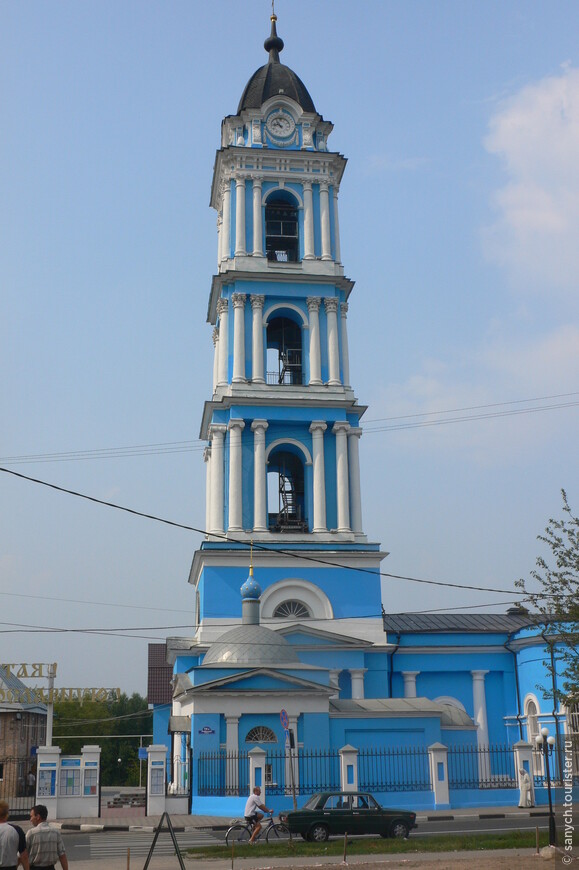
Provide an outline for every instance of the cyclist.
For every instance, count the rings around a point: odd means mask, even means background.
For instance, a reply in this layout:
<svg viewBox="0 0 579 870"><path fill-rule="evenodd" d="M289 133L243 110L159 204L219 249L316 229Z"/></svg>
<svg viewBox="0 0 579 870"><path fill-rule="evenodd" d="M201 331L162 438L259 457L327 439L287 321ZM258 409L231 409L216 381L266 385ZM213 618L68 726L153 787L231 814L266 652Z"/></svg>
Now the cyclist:
<svg viewBox="0 0 579 870"><path fill-rule="evenodd" d="M264 813L271 813L274 811L267 808L261 801L261 789L257 785L253 790L246 803L244 814L246 820L253 828L249 842L252 845L262 829L261 822Z"/></svg>

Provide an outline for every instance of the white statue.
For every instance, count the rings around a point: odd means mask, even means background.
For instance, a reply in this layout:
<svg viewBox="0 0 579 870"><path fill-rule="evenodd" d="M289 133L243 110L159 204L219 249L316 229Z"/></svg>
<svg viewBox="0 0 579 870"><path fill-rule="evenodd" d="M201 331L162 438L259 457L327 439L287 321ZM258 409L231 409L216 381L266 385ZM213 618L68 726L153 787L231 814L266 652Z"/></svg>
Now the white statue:
<svg viewBox="0 0 579 870"><path fill-rule="evenodd" d="M518 806L522 808L527 808L533 806L531 783L530 775L522 767L519 771L519 779L520 797Z"/></svg>

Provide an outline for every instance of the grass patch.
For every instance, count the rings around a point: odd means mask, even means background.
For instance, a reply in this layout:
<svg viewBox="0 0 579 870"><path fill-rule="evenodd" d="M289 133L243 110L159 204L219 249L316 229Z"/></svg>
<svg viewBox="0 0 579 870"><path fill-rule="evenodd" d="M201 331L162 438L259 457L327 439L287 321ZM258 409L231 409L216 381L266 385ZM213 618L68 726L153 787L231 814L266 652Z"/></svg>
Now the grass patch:
<svg viewBox="0 0 579 870"><path fill-rule="evenodd" d="M497 849L534 848L536 844L535 830L527 831L511 831L498 834L481 833L480 835L466 834L435 835L417 838L411 835L408 840L374 838L354 838L348 840L347 855L366 855L466 851L485 851ZM267 856L276 857L299 856L334 856L342 858L344 850L344 841L342 837L332 839L324 843L307 843L298 835L289 843L269 843L258 841L254 846L235 844L235 856ZM232 856L231 846L224 845L198 848L185 850L184 854L194 857L215 858L226 858ZM548 832L540 832L540 847L548 844Z"/></svg>

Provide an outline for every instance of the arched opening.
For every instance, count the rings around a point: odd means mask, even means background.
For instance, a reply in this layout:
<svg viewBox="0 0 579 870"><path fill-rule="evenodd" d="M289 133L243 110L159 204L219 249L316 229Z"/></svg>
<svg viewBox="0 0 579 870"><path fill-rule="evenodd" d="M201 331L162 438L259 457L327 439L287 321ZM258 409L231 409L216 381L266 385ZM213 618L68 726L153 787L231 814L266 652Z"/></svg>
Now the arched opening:
<svg viewBox="0 0 579 870"><path fill-rule="evenodd" d="M301 385L303 381L302 358L302 335L301 326L289 317L280 316L272 319L267 325L267 382L271 384L284 385Z"/></svg>
<svg viewBox="0 0 579 870"><path fill-rule="evenodd" d="M275 743L278 741L274 731L266 726L254 726L248 733L246 737L246 743Z"/></svg>
<svg viewBox="0 0 579 870"><path fill-rule="evenodd" d="M266 203L265 210L266 244L266 254L269 261L278 262L299 262L298 210L295 199L286 191L278 190L269 197Z"/></svg>
<svg viewBox="0 0 579 870"><path fill-rule="evenodd" d="M289 599L284 601L276 607L273 613L273 618L284 619L295 619L310 618L311 614L307 606L302 601L295 599Z"/></svg>
<svg viewBox="0 0 579 870"><path fill-rule="evenodd" d="M541 775L543 767L543 759L542 752L537 748L536 739L540 732L538 717L539 713L538 705L534 699L528 698L525 705L525 712L527 720L527 742L531 744L533 748L533 771L535 775Z"/></svg>
<svg viewBox="0 0 579 870"><path fill-rule="evenodd" d="M304 468L302 459L297 455L286 450L280 450L270 454L268 464L268 523L270 531L279 532L303 532L308 531L308 523L305 514L305 501Z"/></svg>

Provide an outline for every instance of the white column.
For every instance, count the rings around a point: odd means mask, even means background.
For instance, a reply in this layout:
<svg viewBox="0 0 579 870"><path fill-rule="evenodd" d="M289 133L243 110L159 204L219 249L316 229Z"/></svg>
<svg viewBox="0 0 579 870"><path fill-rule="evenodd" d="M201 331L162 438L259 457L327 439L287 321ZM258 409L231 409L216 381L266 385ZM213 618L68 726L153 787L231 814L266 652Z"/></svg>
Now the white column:
<svg viewBox="0 0 579 870"><path fill-rule="evenodd" d="M351 427L348 432L348 455L349 477L350 501L350 518L352 531L356 534L363 534L362 509L360 471L359 448L359 440L362 434L362 429L358 427Z"/></svg>
<svg viewBox="0 0 579 870"><path fill-rule="evenodd" d="M347 433L350 428L349 423L345 422L336 422L332 430L336 438L336 472L337 494L337 531L344 532L350 531L349 498L349 487Z"/></svg>
<svg viewBox="0 0 579 870"><path fill-rule="evenodd" d="M334 224L335 246L335 260L337 263L341 263L341 256L340 233L339 227L338 204L338 190L334 187L333 199L334 207Z"/></svg>
<svg viewBox="0 0 579 870"><path fill-rule="evenodd" d="M218 384L225 387L228 383L228 356L229 352L228 343L228 323L229 307L227 299L221 298L217 304L217 310L219 317L219 352L218 375Z"/></svg>
<svg viewBox="0 0 579 870"><path fill-rule="evenodd" d="M267 531L266 503L267 505L266 492L265 436L266 429L268 428L268 421L260 419L252 421L251 428L254 434L254 531Z"/></svg>
<svg viewBox="0 0 579 870"><path fill-rule="evenodd" d="M416 678L420 671L402 671L402 675L404 680L404 698L417 698L416 682Z"/></svg>
<svg viewBox="0 0 579 870"><path fill-rule="evenodd" d="M322 421L313 421L309 428L312 438L313 470L313 532L327 532L326 517L325 475L324 462L324 450L323 433L327 428L327 424Z"/></svg>
<svg viewBox="0 0 579 870"><path fill-rule="evenodd" d="M223 244L222 233L222 212L219 212L217 219L217 240L218 238L217 247L217 257L218 269L222 259L222 248Z"/></svg>
<svg viewBox="0 0 579 870"><path fill-rule="evenodd" d="M321 372L321 354L320 337L319 314L319 309L321 301L319 297L308 297L307 302L309 317L309 350L310 376L309 381L310 385L322 385Z"/></svg>
<svg viewBox="0 0 579 870"><path fill-rule="evenodd" d="M313 195L312 192L312 183L309 181L305 181L303 186L304 204L304 259L315 259L314 234Z"/></svg>
<svg viewBox="0 0 579 870"><path fill-rule="evenodd" d="M214 350L213 379L213 392L214 394L218 383L219 373L219 329L216 327L214 327L212 335Z"/></svg>
<svg viewBox="0 0 579 870"><path fill-rule="evenodd" d="M265 295L251 295L250 298L252 309L252 382L257 383L265 383L264 368L263 325L263 308L265 299Z"/></svg>
<svg viewBox="0 0 579 870"><path fill-rule="evenodd" d="M223 261L230 258L231 236L231 189L230 180L228 179L223 183L222 196L223 210L221 233L220 232L221 242L221 260Z"/></svg>
<svg viewBox="0 0 579 870"><path fill-rule="evenodd" d="M226 785L230 794L236 794L239 786L239 779L238 774L239 768L237 756L239 751L238 734L239 716L225 715L226 727L226 752L228 757L226 763Z"/></svg>
<svg viewBox="0 0 579 870"><path fill-rule="evenodd" d="M229 436L229 510L228 531L242 531L242 520L242 431L246 425L242 419L231 419L228 424Z"/></svg>
<svg viewBox="0 0 579 870"><path fill-rule="evenodd" d="M365 668L357 668L353 669L349 669L351 676L352 698L354 700L359 700L364 699L364 675L367 669Z"/></svg>
<svg viewBox="0 0 579 870"><path fill-rule="evenodd" d="M245 178L236 178L236 227L235 250L235 256L246 255L246 232L245 209Z"/></svg>
<svg viewBox="0 0 579 870"><path fill-rule="evenodd" d="M471 673L473 684L473 698L474 720L478 726L477 731L477 743L479 748L478 759L478 766L479 778L481 782L488 782L490 775L490 760L488 751L489 741L487 711L485 689L485 677L489 670L473 670Z"/></svg>
<svg viewBox="0 0 579 870"><path fill-rule="evenodd" d="M253 189L253 257L263 257L263 240L262 197L262 179L254 177L252 191Z"/></svg>
<svg viewBox="0 0 579 870"><path fill-rule="evenodd" d="M245 307L246 295L241 293L233 293L232 300L234 311L234 334L233 357L233 377L232 379L234 383L246 383L245 370Z"/></svg>
<svg viewBox="0 0 579 870"><path fill-rule="evenodd" d="M337 319L338 298L326 298L324 301L326 311L327 323L328 364L329 374L328 384L332 385L340 385L338 332Z"/></svg>
<svg viewBox="0 0 579 870"><path fill-rule="evenodd" d="M322 255L322 260L331 260L331 242L330 223L329 200L329 187L327 182L320 183L320 207L321 229Z"/></svg>
<svg viewBox="0 0 579 870"><path fill-rule="evenodd" d="M329 697L332 699L338 699L340 690L339 687L339 676L341 672L342 668L338 668L334 669L330 669L329 672L330 688L335 688L335 693Z"/></svg>
<svg viewBox="0 0 579 870"><path fill-rule="evenodd" d="M207 533L211 526L211 497L212 493L211 484L211 446L207 445L204 450L203 457L206 464L206 512L205 527Z"/></svg>
<svg viewBox="0 0 579 870"><path fill-rule="evenodd" d="M210 498L211 510L211 517L208 532L213 533L223 534L224 482L224 438L227 427L223 424L213 424L210 428L209 434L211 439L211 494Z"/></svg>
<svg viewBox="0 0 579 870"><path fill-rule="evenodd" d="M340 305L341 317L341 331L342 353L342 366L343 376L342 381L345 386L350 386L349 351L347 329L347 321L348 303L343 303Z"/></svg>

